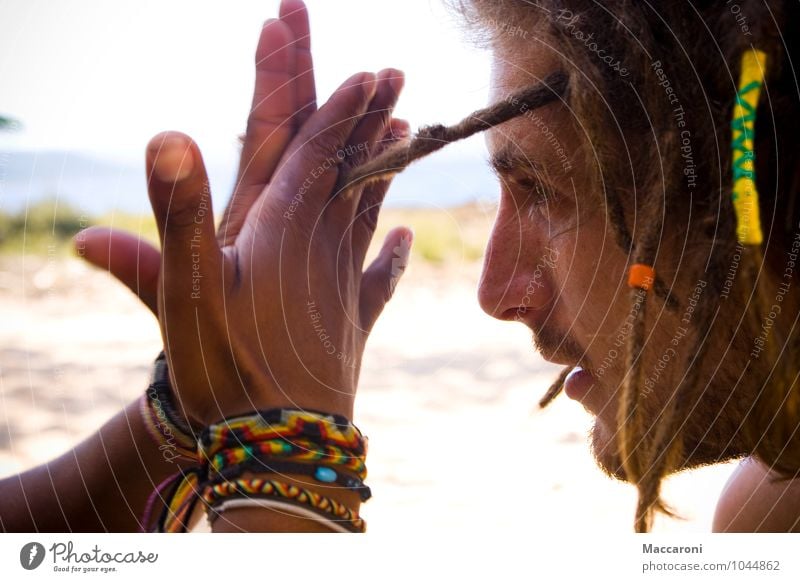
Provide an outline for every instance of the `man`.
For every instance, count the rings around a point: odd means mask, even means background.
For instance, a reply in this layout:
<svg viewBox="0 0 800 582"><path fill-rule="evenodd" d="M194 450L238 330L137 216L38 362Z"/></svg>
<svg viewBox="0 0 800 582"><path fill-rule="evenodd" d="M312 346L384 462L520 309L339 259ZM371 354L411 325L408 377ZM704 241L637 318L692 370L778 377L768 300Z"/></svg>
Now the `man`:
<svg viewBox="0 0 800 582"><path fill-rule="evenodd" d="M564 390L596 416L592 448L603 470L640 487L636 530L647 531L660 504L658 492L662 476L689 467L747 456L720 500L715 530L790 531L800 528L800 486L796 479L773 482L773 476L796 477L798 468L796 360L798 297L794 270L779 313L769 318L800 221L793 179L793 149L791 125L800 115L783 67L767 80L773 99L759 110L756 151L764 224L775 224L762 250L738 248L731 205L728 123L736 92L731 70L751 40L738 37L723 5L698 14L686 8L626 6L620 14L588 4L473 1L461 6L494 54L491 101L498 101L560 69L571 79L566 97L490 130L486 136L501 186L501 201L478 294L482 308L494 317L527 324L542 355L566 366ZM97 229L84 235L88 258L108 268L158 311L177 398L193 420L205 424L248 409L293 403L350 417L359 369L347 369L321 345L307 321L309 301L331 332L335 352L361 357L367 332L394 288L390 251L408 231L393 230L376 265L361 276L361 263L387 183L374 184L348 197L333 194L338 169L324 162L349 145L366 143L373 154L389 130L403 131L402 123L386 119L397 94L390 81L401 77L397 72L354 78L324 108L312 113L305 26L292 27L292 15L306 13L300 2L282 3L283 26L274 27L260 48L298 47L280 66L295 79L290 99L256 100L243 151L239 186L217 233L213 229L199 152L185 137L171 134L157 138L149 149L150 191L165 254L146 248L134 270L137 241ZM309 523L262 509L239 509L214 523L218 530L307 529ZM767 19L762 8L748 5L757 22L750 33L775 64L782 61L781 27L797 20L777 9L775 21ZM655 269L649 283L627 286L632 263ZM768 317L770 327L760 352L753 346ZM289 300L288 287L308 290L305 301ZM708 46L719 47L719 58L703 60ZM356 507L359 501L341 491L340 500ZM770 123L770 111L787 123ZM344 257L333 252L345 240Z"/></svg>
<svg viewBox="0 0 800 582"><path fill-rule="evenodd" d="M726 121L734 104L733 74L721 64L754 43L768 54L774 71L791 58L777 43L783 22L768 24L761 7L751 5L755 40L733 34L724 6L709 7L703 14L689 14L684 6L625 7L617 12L585 3L467 2L466 12L494 51L493 101L559 68L572 74L569 96L562 107L546 107L488 132L488 141L503 193L480 288L481 307L496 318L522 321L533 330L536 345L546 358L573 368L563 388L596 416L592 447L601 466L610 474L636 482L641 490L636 529L649 529L662 474L755 453L768 464L784 467L783 475L798 475L797 356L797 271L793 268L800 225L793 185L796 168L786 143L795 138L769 122L770 111L786 119L797 119L796 94L792 108L785 108L779 74L771 79L773 102L763 104L756 133L758 174L766 223L774 225L765 244L765 260L754 260L753 268L763 270L757 286L744 261L760 254L741 249L731 231L734 216L726 200L730 195ZM755 460L742 465L724 493L715 522L716 529L784 530L800 528L800 482L771 483L769 471ZM679 306L673 310L656 287L649 297L625 283L632 262L652 265ZM759 351L757 337L769 325L773 357ZM524 36L505 34L504 22L514 22L530 33ZM716 42L718 58L700 58ZM664 442L660 473L655 447ZM630 406L631 392L638 395L638 407ZM572 153L566 166L561 151Z"/></svg>

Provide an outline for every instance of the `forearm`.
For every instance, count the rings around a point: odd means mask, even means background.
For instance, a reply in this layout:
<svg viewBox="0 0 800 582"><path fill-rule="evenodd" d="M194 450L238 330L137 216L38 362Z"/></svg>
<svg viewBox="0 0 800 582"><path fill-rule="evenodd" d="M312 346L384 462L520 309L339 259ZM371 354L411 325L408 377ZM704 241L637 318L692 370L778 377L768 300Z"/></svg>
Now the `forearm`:
<svg viewBox="0 0 800 582"><path fill-rule="evenodd" d="M0 526L5 531L137 531L149 495L159 483L178 470L180 461L164 454L149 435L139 410L139 403L135 401L107 422L101 429L72 450L46 464L0 481Z"/></svg>

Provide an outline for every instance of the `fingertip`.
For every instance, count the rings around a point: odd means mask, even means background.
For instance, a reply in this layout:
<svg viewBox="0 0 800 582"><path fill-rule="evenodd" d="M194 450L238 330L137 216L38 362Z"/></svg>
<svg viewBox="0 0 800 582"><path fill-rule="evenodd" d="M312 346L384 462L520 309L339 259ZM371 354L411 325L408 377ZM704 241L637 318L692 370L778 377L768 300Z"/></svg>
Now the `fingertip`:
<svg viewBox="0 0 800 582"><path fill-rule="evenodd" d="M290 28L295 38L296 48L309 52L311 47L309 17L307 7L301 0L285 0L281 4L279 11L279 16Z"/></svg>
<svg viewBox="0 0 800 582"><path fill-rule="evenodd" d="M403 225L392 228L387 236L390 236L394 238L407 240L409 244L413 241L414 237L414 233L413 228Z"/></svg>
<svg viewBox="0 0 800 582"><path fill-rule="evenodd" d="M390 121L389 132L391 138L398 139L406 139L411 134L410 124L407 120L403 119L394 118Z"/></svg>
<svg viewBox="0 0 800 582"><path fill-rule="evenodd" d="M153 175L162 182L171 183L179 182L190 176L194 171L196 164L193 140L188 136L180 132L172 131L167 131L158 134L149 141L147 148L147 161Z"/></svg>
<svg viewBox="0 0 800 582"><path fill-rule="evenodd" d="M361 91L359 97L363 97L364 105L367 105L373 98L377 89L377 76L371 72L360 72L352 75L341 84L332 96L332 98L341 99L348 99L348 97L354 97Z"/></svg>
<svg viewBox="0 0 800 582"><path fill-rule="evenodd" d="M404 87L405 79L405 75L403 71L393 68L382 69L377 75L380 80L388 82L392 88L393 92L398 96Z"/></svg>
<svg viewBox="0 0 800 582"><path fill-rule="evenodd" d="M276 18L270 18L265 21L262 26L262 30L256 52L256 64L260 64L267 60L274 61L276 56L281 50L290 48L295 39L292 29L283 20Z"/></svg>
<svg viewBox="0 0 800 582"><path fill-rule="evenodd" d="M408 262L410 255L411 248L413 244L414 234L413 230L407 226L398 226L391 229L387 234L385 240L385 244L393 259L399 259L401 265L405 266ZM393 261L393 268L395 266Z"/></svg>
<svg viewBox="0 0 800 582"><path fill-rule="evenodd" d="M107 250L103 255L103 250L107 249L110 232L107 227L91 226L82 230L75 234L72 240L74 250L79 257L94 265L103 266L107 265Z"/></svg>
<svg viewBox="0 0 800 582"><path fill-rule="evenodd" d="M279 15L281 19L295 17L307 12L307 8L305 4L302 0L282 0L279 9Z"/></svg>

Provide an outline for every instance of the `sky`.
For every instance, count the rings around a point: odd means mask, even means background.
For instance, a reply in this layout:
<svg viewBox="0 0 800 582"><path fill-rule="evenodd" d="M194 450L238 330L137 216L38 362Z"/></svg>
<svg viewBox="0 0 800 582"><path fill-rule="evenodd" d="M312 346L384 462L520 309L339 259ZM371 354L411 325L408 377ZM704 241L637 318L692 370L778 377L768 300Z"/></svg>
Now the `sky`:
<svg viewBox="0 0 800 582"><path fill-rule="evenodd" d="M0 150L69 150L139 164L148 139L166 128L184 131L196 139L207 157L223 161L236 158L236 136L243 130L251 98L254 50L263 21L277 14L278 0L219 2L178 1L38 0L0 0L0 115L9 115L22 121L23 131L0 134ZM453 122L487 102L489 72L488 54L470 46L453 15L437 0L308 0L320 103L351 73L391 66L404 70L408 81L395 115L408 118L413 127L432 122ZM483 151L482 138L472 139L464 151Z"/></svg>

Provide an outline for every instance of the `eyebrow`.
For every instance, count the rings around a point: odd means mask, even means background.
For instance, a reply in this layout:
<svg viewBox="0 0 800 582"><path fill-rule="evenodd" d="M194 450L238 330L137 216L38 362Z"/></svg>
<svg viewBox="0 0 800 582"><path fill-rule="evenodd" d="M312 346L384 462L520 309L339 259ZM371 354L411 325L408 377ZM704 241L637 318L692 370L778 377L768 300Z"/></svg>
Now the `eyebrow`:
<svg viewBox="0 0 800 582"><path fill-rule="evenodd" d="M492 169L498 174L505 175L519 169L538 174L543 173L543 167L539 162L534 159L512 151L509 147L504 147L491 155L489 162Z"/></svg>

